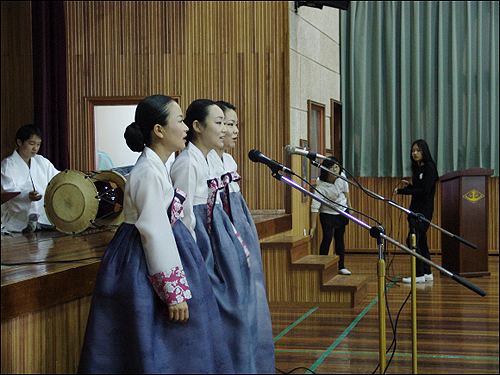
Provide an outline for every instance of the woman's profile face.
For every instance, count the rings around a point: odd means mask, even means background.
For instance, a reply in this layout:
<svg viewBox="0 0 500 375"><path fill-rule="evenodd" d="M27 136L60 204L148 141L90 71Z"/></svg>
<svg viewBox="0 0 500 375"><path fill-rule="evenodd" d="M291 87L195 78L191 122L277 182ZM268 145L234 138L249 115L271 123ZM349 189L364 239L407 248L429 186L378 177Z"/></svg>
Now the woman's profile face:
<svg viewBox="0 0 500 375"><path fill-rule="evenodd" d="M224 140L226 132L226 127L224 123L224 114L221 108L216 105L212 105L209 110L209 113L204 122L205 127L201 130L199 135L199 139L207 149L220 149L224 148Z"/></svg>
<svg viewBox="0 0 500 375"><path fill-rule="evenodd" d="M173 101L168 104L169 108L169 116L165 128L166 134L165 141L167 146L172 152L182 150L185 148L187 132L188 128L184 123L183 118L183 114L181 109L177 102Z"/></svg>
<svg viewBox="0 0 500 375"><path fill-rule="evenodd" d="M236 113L233 109L228 109L224 112L225 118L224 122L226 127L226 132L224 140L224 149L230 149L234 148L237 140L239 131L238 126L238 117Z"/></svg>

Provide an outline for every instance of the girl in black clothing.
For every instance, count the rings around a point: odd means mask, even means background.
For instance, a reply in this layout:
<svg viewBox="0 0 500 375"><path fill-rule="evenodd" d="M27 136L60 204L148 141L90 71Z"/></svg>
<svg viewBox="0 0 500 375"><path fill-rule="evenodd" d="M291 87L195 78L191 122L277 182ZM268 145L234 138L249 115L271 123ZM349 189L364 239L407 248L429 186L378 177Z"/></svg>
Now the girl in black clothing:
<svg viewBox="0 0 500 375"><path fill-rule="evenodd" d="M425 140L420 139L412 143L411 156L412 184L404 180L402 181L404 188L400 189L395 189L395 194L412 195L410 206L410 210L416 214L422 214L427 220L431 221L434 209L434 200L436 183L439 178L436 165L430 153L428 145ZM427 231L430 224L421 220L409 214L408 219L410 226L410 233L408 237L408 243L412 232L416 234L417 240L417 245L416 249L417 253L430 260L430 256L427 241ZM416 282L421 283L434 280L430 265L418 259L416 261ZM403 278L403 283L411 283L411 277Z"/></svg>

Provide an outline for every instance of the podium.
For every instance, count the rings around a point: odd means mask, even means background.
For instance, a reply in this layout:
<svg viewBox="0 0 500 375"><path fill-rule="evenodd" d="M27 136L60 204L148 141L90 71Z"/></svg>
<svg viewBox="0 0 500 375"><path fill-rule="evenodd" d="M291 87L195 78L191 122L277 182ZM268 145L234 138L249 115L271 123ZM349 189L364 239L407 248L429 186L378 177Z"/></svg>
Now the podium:
<svg viewBox="0 0 500 375"><path fill-rule="evenodd" d="M442 204L441 215L441 226L448 231L476 245L477 249L472 248L443 233L441 238L442 248L442 267L462 277L489 276L488 265L488 202L489 198L488 189L488 179L494 171L482 168L471 168L464 170L460 170L448 173L440 177L441 187L441 200Z"/></svg>

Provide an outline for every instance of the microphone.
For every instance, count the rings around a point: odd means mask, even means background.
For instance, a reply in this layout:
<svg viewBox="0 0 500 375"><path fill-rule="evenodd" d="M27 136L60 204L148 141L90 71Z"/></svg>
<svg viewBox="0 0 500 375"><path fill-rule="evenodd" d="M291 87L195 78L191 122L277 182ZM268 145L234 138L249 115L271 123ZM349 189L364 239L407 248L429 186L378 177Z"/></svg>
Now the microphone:
<svg viewBox="0 0 500 375"><path fill-rule="evenodd" d="M248 155L250 159L254 162L259 162L265 164L275 173L276 173L280 170L287 173L291 174L295 174L292 170L269 158L256 149L254 149L250 151Z"/></svg>
<svg viewBox="0 0 500 375"><path fill-rule="evenodd" d="M312 160L314 160L318 158L321 159L326 159L327 157L320 154L319 154L302 149L300 149L290 145L287 145L285 148L286 153L292 155L292 154L296 154L304 156Z"/></svg>

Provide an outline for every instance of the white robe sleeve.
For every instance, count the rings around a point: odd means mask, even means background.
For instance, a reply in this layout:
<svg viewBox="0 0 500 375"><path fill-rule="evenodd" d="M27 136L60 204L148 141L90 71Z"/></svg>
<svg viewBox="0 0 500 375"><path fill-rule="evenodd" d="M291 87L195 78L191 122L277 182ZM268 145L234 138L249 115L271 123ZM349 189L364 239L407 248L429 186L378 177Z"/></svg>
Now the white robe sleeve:
<svg viewBox="0 0 500 375"><path fill-rule="evenodd" d="M1 164L1 188L3 192L20 192L20 194L3 204L1 208L2 214L2 229L10 231L21 232L27 226L29 213L32 203L29 198L29 192L33 190L33 186L29 177L29 169L26 163L19 156L15 154L3 160Z"/></svg>
<svg viewBox="0 0 500 375"><path fill-rule="evenodd" d="M37 157L37 162L39 163L41 167L39 170L40 175L44 175L43 176L42 180L45 185L44 189L46 189L46 187L52 178L56 176L60 171L56 169L52 163L48 159L41 157L39 160Z"/></svg>
<svg viewBox="0 0 500 375"><path fill-rule="evenodd" d="M166 202L166 191L168 182L163 180L159 174L152 168L144 168L131 182L130 190L131 198L137 209L137 219L135 225L140 233L151 283L162 300L169 305L178 304L192 297L186 279L167 211L170 202Z"/></svg>
<svg viewBox="0 0 500 375"><path fill-rule="evenodd" d="M46 214L44 206L45 193L48 185L53 177L59 173L59 172L49 160L40 155L37 155L31 159L31 163L30 172L37 192L44 196L42 199L38 201L32 202L32 209L38 216L38 220L40 223L48 225L50 222Z"/></svg>

